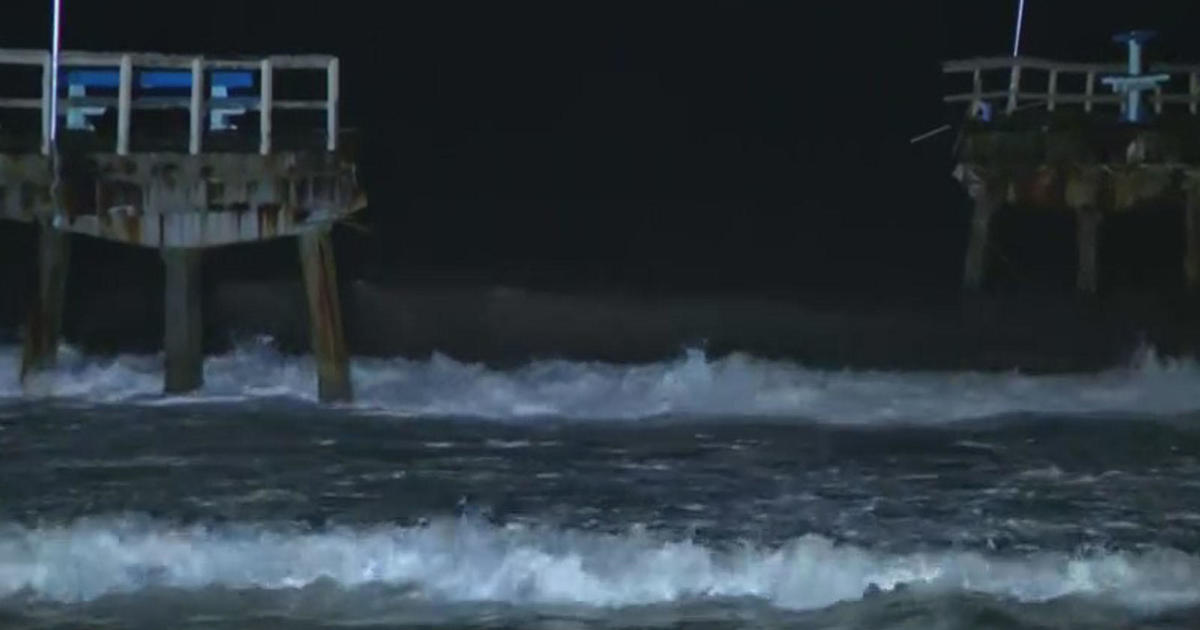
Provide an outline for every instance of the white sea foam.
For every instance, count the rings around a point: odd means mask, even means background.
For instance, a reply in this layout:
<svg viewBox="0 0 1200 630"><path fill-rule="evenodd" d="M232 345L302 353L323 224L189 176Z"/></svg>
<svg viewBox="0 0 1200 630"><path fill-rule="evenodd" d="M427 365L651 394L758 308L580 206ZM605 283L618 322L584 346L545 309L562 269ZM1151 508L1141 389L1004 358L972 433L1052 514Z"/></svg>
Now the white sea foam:
<svg viewBox="0 0 1200 630"><path fill-rule="evenodd" d="M741 416L791 418L850 423L933 422L1021 413L1172 415L1200 410L1200 368L1193 360L1163 360L1147 349L1125 366L1089 374L1036 376L1017 373L852 371L814 369L782 361L770 361L737 354L715 360L694 349L674 360L637 365L537 360L517 369L497 370L440 356L427 360L356 358L351 365L358 409L400 415L455 415L509 420L552 416L573 419L632 419L671 414L705 417ZM283 397L311 400L315 395L315 369L311 358L280 355L265 342L206 359L204 390L192 396L161 398L161 356L86 357L67 347L61 351L59 369L45 376L42 390L85 403L136 402L140 404L176 404ZM23 397L16 378L20 351L0 347L0 400Z"/></svg>
<svg viewBox="0 0 1200 630"><path fill-rule="evenodd" d="M782 608L811 609L860 598L873 585L886 592L902 584L920 594L970 590L1034 603L1066 596L1092 597L1142 610L1194 605L1200 601L1200 559L1174 550L1084 556L1050 553L1000 558L961 550L896 556L838 544L817 536L803 536L774 549L743 545L720 550L687 540L663 540L638 530L620 535L498 526L463 520L445 520L414 528L390 526L310 532L270 529L257 525L175 527L145 518L92 518L67 525L37 528L0 526L0 599L20 594L44 600L73 603L155 587L197 589L206 587L295 589L326 579L350 589L367 585L394 586L431 601L567 604L610 607L669 602L699 598L752 597Z"/></svg>

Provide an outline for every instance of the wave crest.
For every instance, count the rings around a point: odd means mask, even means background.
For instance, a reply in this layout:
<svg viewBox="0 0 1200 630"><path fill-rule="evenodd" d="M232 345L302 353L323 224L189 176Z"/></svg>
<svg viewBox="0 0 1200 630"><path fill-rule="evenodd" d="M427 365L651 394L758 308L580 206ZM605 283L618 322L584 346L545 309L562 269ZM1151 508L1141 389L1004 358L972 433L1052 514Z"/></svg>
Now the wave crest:
<svg viewBox="0 0 1200 630"><path fill-rule="evenodd" d="M1143 609L1193 605L1200 601L1200 559L1174 550L1082 556L1045 552L1021 557L989 557L978 553L950 551L892 556L853 546L841 546L819 536L803 536L775 549L744 545L720 550L691 541L662 540L639 530L620 535L492 525L468 520L442 520L418 527L381 526L310 532L247 525L174 527L148 519L128 517L86 520L63 526L32 528L11 525L0 529L0 598L23 594L68 604L155 587L197 589L216 585L230 588L295 589L328 579L347 589L375 584L404 588L419 597L442 601L625 606L704 598L751 597L788 609L813 609L863 597L866 590L892 590L902 585L917 592L969 591L1038 602L1069 596L1092 596Z"/></svg>

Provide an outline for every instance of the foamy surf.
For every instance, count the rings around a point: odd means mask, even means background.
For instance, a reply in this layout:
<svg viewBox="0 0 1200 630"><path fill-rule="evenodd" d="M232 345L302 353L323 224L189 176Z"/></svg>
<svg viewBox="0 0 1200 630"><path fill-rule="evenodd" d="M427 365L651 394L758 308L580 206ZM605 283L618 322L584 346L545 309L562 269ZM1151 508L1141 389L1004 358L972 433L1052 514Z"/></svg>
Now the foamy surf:
<svg viewBox="0 0 1200 630"><path fill-rule="evenodd" d="M1021 413L1060 414L1121 414L1176 415L1200 410L1200 369L1193 360L1162 360L1151 350L1142 351L1127 365L1096 373L1036 376L1017 373L856 371L814 369L783 361L770 361L739 354L716 359L691 349L675 360L637 365L552 360L536 361L512 370L497 370L440 356L425 360L356 358L352 363L357 409L398 416L455 416L507 420L547 417L570 419L638 419L658 416L792 418L841 423L937 422ZM266 341L205 359L205 387L194 395L170 398L161 397L161 356L87 357L70 348L62 349L59 369L46 376L42 388L60 398L96 403L180 404L269 398L314 399L316 373L311 358L281 355ZM16 381L20 351L10 346L0 350L0 374L12 375L0 381L0 400L25 398Z"/></svg>
<svg viewBox="0 0 1200 630"><path fill-rule="evenodd" d="M1043 602L1071 596L1093 597L1142 611L1195 605L1200 599L1200 559L1175 550L1077 555L1050 552L1004 557L955 550L892 556L853 546L841 546L819 536L801 536L773 549L745 544L719 549L688 540L663 540L641 530L619 535L494 525L466 520L444 520L417 527L378 526L313 532L245 525L179 527L140 518L93 518L67 525L33 528L11 525L0 529L0 599L18 596L69 604L154 588L299 589L325 579L349 590L371 585L403 588L414 598L445 602L492 602L620 607L700 599L755 598L784 609L809 610L905 587L916 594L980 593L1029 602Z"/></svg>

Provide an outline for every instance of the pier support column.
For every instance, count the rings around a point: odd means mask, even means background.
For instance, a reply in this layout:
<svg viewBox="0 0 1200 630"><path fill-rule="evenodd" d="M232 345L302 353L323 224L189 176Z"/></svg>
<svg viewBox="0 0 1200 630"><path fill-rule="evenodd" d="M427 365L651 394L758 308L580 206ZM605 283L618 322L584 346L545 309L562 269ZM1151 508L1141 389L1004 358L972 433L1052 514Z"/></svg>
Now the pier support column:
<svg viewBox="0 0 1200 630"><path fill-rule="evenodd" d="M1186 191L1185 228L1186 249L1184 263L1185 279L1188 291L1195 293L1200 287L1200 182L1191 182Z"/></svg>
<svg viewBox="0 0 1200 630"><path fill-rule="evenodd" d="M1077 290L1082 293L1091 294L1096 293L1098 285L1098 257L1099 235L1103 217L1094 207L1076 210L1077 244L1078 257L1077 280Z"/></svg>
<svg viewBox="0 0 1200 630"><path fill-rule="evenodd" d="M34 386L34 377L37 373L54 368L56 361L65 295L66 279L69 263L69 235L44 221L38 225L37 288L29 309L24 341L20 379L23 386L27 391Z"/></svg>
<svg viewBox="0 0 1200 630"><path fill-rule="evenodd" d="M963 286L970 291L982 288L986 275L989 232L991 220L1000 204L995 192L982 183L971 192L974 204L964 264Z"/></svg>
<svg viewBox="0 0 1200 630"><path fill-rule="evenodd" d="M203 383L203 346L202 333L201 270L202 248L166 248L162 253L165 266L165 322L164 331L165 369L164 392L169 394L190 392L201 387Z"/></svg>
<svg viewBox="0 0 1200 630"><path fill-rule="evenodd" d="M332 242L328 228L322 230L304 233L299 236L299 246L308 306L312 350L317 367L319 399L323 402L348 401L352 398L352 388L349 375L348 355L345 342L337 284L336 269Z"/></svg>

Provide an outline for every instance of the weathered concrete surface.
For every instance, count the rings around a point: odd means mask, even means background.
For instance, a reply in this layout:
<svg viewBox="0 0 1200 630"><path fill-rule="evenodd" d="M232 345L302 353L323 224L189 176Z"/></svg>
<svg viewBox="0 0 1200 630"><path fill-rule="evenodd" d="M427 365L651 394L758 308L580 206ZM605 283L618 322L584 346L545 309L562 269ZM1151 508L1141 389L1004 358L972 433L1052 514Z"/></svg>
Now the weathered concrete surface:
<svg viewBox="0 0 1200 630"><path fill-rule="evenodd" d="M32 384L34 375L55 365L57 354L65 300L70 248L70 236L42 222L38 227L37 287L32 298L27 316L20 379L28 389Z"/></svg>
<svg viewBox="0 0 1200 630"><path fill-rule="evenodd" d="M201 268L202 250L172 248L163 250L162 255L165 268L164 313L164 336L165 366L164 389L166 393L186 393L200 388L203 383L203 345Z"/></svg>
<svg viewBox="0 0 1200 630"><path fill-rule="evenodd" d="M322 229L332 221L360 210L367 203L352 162L342 157L321 152L285 152L269 155L234 153L207 153L193 156L179 153L141 153L125 156L104 153L65 157L62 169L63 184L64 230L145 247L197 247L218 246L299 234L312 229ZM51 214L49 194L50 170L47 158L38 154L0 155L0 218L25 221Z"/></svg>
<svg viewBox="0 0 1200 630"><path fill-rule="evenodd" d="M311 347L317 365L318 387L318 397L323 402L348 401L352 399L352 388L349 374L348 355L343 329L343 324L332 241L328 229L304 234L298 238L299 250L307 300Z"/></svg>

